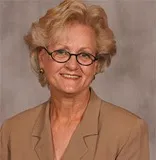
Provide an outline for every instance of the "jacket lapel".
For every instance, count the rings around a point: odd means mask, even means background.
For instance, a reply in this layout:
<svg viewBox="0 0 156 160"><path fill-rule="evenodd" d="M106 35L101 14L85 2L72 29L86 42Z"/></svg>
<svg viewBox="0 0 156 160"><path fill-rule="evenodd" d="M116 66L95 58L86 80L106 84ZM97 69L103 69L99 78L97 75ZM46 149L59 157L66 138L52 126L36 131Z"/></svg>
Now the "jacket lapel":
<svg viewBox="0 0 156 160"><path fill-rule="evenodd" d="M94 154L96 150L96 145L98 134L98 124L101 100L97 97L93 90L91 88L91 95L89 103L82 119L71 138L71 139L61 160L90 160L94 158ZM52 140L50 123L49 114L49 110L50 106L48 101L42 106L42 110L39 115L34 126L32 133L32 141L34 148L35 151L40 160L54 160L54 150Z"/></svg>
<svg viewBox="0 0 156 160"><path fill-rule="evenodd" d="M40 160L53 160L54 154L52 142L51 131L49 116L49 102L48 102L43 105L42 110L39 115L35 125L34 126L32 134L32 140L34 148L35 151Z"/></svg>
<svg viewBox="0 0 156 160"><path fill-rule="evenodd" d="M81 159L86 160L90 159L90 160L94 158L94 154L96 149L96 145L98 134L98 122L100 107L101 100L97 97L92 89L91 90L91 95L90 100L88 106L80 123L75 131L63 156L61 160L79 160Z"/></svg>

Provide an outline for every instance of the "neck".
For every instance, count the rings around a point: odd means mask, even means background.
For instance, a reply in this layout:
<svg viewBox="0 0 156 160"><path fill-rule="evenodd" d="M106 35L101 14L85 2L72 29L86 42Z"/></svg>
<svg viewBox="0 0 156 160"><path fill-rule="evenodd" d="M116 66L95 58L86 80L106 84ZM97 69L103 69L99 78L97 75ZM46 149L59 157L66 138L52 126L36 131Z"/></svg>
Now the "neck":
<svg viewBox="0 0 156 160"><path fill-rule="evenodd" d="M70 94L61 94L60 92L56 92L52 91L51 94L51 120L55 121L58 120L61 122L77 121L79 121L81 119L84 112L88 103L90 96L90 91L91 90L87 89L78 94L72 95L74 94L68 95Z"/></svg>

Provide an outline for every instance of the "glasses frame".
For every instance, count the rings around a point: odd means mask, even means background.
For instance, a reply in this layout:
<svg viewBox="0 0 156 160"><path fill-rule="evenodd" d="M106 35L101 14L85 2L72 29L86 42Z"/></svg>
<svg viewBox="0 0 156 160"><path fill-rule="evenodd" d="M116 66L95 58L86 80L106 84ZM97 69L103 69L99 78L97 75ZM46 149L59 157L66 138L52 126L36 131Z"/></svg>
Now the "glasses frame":
<svg viewBox="0 0 156 160"><path fill-rule="evenodd" d="M81 54L83 53L79 53L77 54L71 53L65 50L69 55L69 58L65 61L61 62L56 60L57 59L54 59L52 55L53 55L54 51L55 52L59 50L55 50L51 52L49 52L47 48L43 47L40 48L43 48L48 54L49 55L50 55L52 59L58 63L65 63L70 60L71 56L75 56L76 57L76 61L81 65L86 66L88 66L92 64L97 60L99 59L97 57L92 55L93 54L87 53L88 54L92 57L93 57L93 59L91 63L87 64L83 64L79 62L77 57Z"/></svg>

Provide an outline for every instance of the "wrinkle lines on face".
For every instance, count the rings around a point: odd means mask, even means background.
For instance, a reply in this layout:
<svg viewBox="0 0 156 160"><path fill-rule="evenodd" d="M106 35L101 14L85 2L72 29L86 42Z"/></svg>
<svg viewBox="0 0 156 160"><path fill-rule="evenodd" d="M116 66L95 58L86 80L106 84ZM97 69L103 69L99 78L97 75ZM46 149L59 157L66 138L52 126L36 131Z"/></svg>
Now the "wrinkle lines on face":
<svg viewBox="0 0 156 160"><path fill-rule="evenodd" d="M55 62L52 58L51 61L46 60L42 62L44 67L44 68L47 78L52 90L57 90L63 93L74 93L72 94L79 93L85 90L86 89L88 90L91 83L96 72L96 68L97 64L96 62L88 66L84 66L79 64L77 61L75 56L71 56L69 60L65 63L61 63ZM50 52L56 50L61 49L65 49L70 52L74 54L78 54L78 53L83 51L88 52L95 55L96 45L95 34L91 27L86 26L81 24L72 24L74 25L66 26L64 29L57 43L49 45L48 49Z"/></svg>

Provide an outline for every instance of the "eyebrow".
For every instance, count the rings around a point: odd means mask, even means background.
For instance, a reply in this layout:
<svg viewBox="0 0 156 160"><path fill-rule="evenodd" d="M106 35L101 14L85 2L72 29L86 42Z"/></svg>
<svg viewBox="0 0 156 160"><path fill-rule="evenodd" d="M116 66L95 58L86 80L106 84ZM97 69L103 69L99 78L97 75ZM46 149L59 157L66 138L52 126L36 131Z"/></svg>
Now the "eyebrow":
<svg viewBox="0 0 156 160"><path fill-rule="evenodd" d="M64 45L59 43L54 44L59 46L57 47L62 47L67 50L71 50L70 49L67 45ZM94 53L94 52L91 48L87 47L82 47L77 51L79 52L87 49L91 52Z"/></svg>

